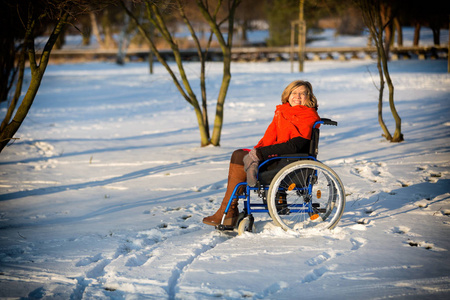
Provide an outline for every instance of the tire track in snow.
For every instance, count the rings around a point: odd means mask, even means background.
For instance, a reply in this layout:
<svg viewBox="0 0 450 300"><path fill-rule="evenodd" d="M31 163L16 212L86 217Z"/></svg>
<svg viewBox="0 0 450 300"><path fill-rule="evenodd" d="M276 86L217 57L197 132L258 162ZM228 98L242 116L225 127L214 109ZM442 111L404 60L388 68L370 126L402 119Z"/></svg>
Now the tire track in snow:
<svg viewBox="0 0 450 300"><path fill-rule="evenodd" d="M176 266L172 271L172 275L168 282L168 293L169 299L175 299L176 294L177 290L177 285L180 279L189 267L194 261L196 259L200 256L206 253L212 249L222 241L224 241L224 236L214 236L211 238L206 238L199 244L197 249L194 248L192 256L183 261L178 262ZM213 232L208 235L217 234Z"/></svg>
<svg viewBox="0 0 450 300"><path fill-rule="evenodd" d="M76 264L79 266L84 266L84 262L87 266L93 263L96 265L91 268L85 272L85 276L79 276L74 278L77 282L75 287L70 297L71 300L82 299L88 287L96 286L100 286L101 278L105 273L105 268L110 262L111 264L112 259L102 259L100 254L98 254L93 257L81 260ZM89 259L91 261L88 263Z"/></svg>
<svg viewBox="0 0 450 300"><path fill-rule="evenodd" d="M175 299L179 280L195 259L229 238L207 230L203 230L199 225L189 229L183 229L178 226L175 230L170 225L139 232L132 236L126 235L120 239L125 239L110 258L101 253L82 259L75 265L79 267L85 267L84 276L73 277L77 282L70 299L80 299L101 294L107 297L115 294L120 295L124 292L138 296L149 295L171 299Z"/></svg>

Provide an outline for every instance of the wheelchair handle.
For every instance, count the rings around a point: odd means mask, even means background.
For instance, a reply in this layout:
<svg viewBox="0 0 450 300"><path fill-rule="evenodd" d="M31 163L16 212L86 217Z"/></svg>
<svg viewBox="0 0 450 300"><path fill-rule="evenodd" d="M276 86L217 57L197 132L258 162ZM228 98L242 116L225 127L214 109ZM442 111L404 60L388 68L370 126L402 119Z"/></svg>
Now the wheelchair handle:
<svg viewBox="0 0 450 300"><path fill-rule="evenodd" d="M328 118L321 118L321 120L314 123L313 128L317 128L315 127L319 124L330 125L337 126L338 124L338 122L336 121L334 121Z"/></svg>

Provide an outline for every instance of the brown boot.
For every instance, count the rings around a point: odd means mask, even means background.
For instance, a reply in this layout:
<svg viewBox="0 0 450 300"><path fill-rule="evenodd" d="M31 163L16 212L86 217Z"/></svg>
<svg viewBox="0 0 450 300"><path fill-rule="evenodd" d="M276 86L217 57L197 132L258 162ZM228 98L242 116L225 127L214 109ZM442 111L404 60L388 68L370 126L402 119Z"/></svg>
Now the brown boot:
<svg viewBox="0 0 450 300"><path fill-rule="evenodd" d="M244 170L243 158L249 151L239 150L234 151L230 160L230 164L229 168L228 177L227 189L221 205L218 211L214 215L207 217L203 218L203 223L214 226L220 225L227 205L234 189L237 184L246 180L246 173ZM238 207L237 209L238 203L237 199L233 199L228 212L225 218L223 225L229 226L233 226L236 224L239 214ZM243 192L245 188L242 185L237 193L239 194Z"/></svg>
<svg viewBox="0 0 450 300"><path fill-rule="evenodd" d="M203 224L204 223L208 225L217 226L221 224L227 204L228 204L228 200L224 199L219 209L214 215L207 217L206 216L203 220ZM235 226L236 223L239 215L239 212L237 206L237 201L238 200L234 199L231 204L228 213L227 213L223 222L223 225L228 226Z"/></svg>

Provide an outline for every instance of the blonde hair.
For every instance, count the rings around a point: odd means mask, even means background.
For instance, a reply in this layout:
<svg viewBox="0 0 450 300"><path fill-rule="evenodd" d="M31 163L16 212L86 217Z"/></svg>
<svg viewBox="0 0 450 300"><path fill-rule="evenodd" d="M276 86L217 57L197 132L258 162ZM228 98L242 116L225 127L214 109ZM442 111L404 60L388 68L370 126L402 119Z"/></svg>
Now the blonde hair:
<svg viewBox="0 0 450 300"><path fill-rule="evenodd" d="M313 93L313 89L311 83L307 81L300 80L296 80L296 81L291 82L284 90L281 96L281 100L282 104L283 104L287 103L290 95L291 95L292 91L301 86L305 86L308 92L309 96L309 98L306 103L305 106L318 109L318 106L317 99Z"/></svg>

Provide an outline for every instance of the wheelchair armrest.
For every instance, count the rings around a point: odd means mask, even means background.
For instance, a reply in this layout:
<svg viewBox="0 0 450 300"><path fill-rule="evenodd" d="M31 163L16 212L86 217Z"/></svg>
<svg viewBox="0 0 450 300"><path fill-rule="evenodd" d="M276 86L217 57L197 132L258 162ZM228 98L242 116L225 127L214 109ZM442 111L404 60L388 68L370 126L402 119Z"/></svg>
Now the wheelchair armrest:
<svg viewBox="0 0 450 300"><path fill-rule="evenodd" d="M336 121L334 121L328 118L321 118L321 122L322 121L324 125L330 125L337 126L338 124L338 122Z"/></svg>
<svg viewBox="0 0 450 300"><path fill-rule="evenodd" d="M316 158L306 153L298 153L296 154L284 154L281 156L273 157L266 160L259 164L258 169L259 169L264 165L270 162L275 160L286 159L294 159L298 158L305 159L313 159L315 160Z"/></svg>

